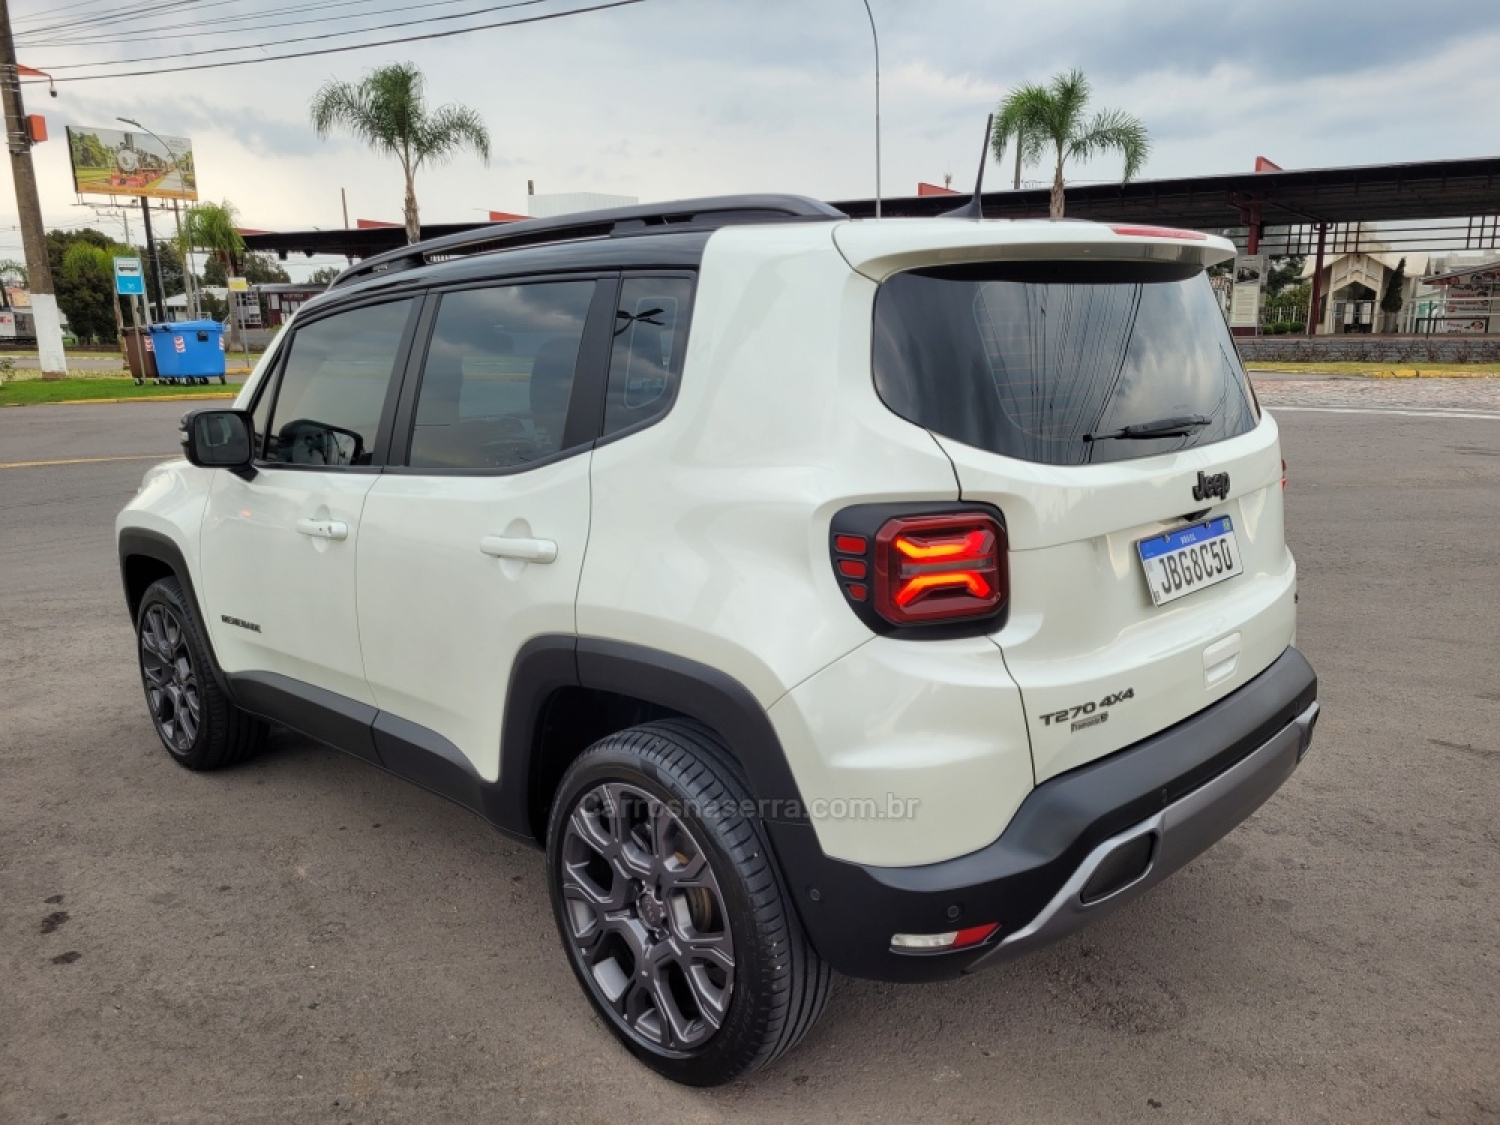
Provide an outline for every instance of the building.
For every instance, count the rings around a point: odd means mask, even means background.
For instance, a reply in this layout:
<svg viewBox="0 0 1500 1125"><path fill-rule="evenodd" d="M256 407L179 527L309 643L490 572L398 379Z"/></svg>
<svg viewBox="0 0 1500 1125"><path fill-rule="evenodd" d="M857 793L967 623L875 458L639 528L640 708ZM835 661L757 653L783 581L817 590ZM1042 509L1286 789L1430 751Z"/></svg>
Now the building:
<svg viewBox="0 0 1500 1125"><path fill-rule="evenodd" d="M1458 254L1434 258L1431 264L1433 271L1423 279L1425 304L1415 329L1420 332L1469 335L1500 334L1500 260L1491 253L1488 260L1482 260L1480 255Z"/></svg>
<svg viewBox="0 0 1500 1125"><path fill-rule="evenodd" d="M310 300L326 291L326 284L305 282L301 283L263 283L252 286L252 290L259 299L259 305L262 316L260 323L247 325L253 327L277 328L290 318L295 311Z"/></svg>
<svg viewBox="0 0 1500 1125"><path fill-rule="evenodd" d="M1429 255L1419 251L1405 252L1373 250L1333 255L1325 260L1320 284L1313 289L1321 294L1317 333L1321 334L1413 333L1419 313L1418 305ZM1390 278L1404 259L1405 265L1401 310L1392 317L1382 313L1379 306ZM1303 280L1312 280L1316 269L1310 258L1302 271Z"/></svg>
<svg viewBox="0 0 1500 1125"><path fill-rule="evenodd" d="M167 322L178 322L191 319L188 306L188 299L186 293L179 293L165 298L165 313ZM201 295L212 297L222 305L227 301L228 290L224 287L216 286L199 286L198 290Z"/></svg>

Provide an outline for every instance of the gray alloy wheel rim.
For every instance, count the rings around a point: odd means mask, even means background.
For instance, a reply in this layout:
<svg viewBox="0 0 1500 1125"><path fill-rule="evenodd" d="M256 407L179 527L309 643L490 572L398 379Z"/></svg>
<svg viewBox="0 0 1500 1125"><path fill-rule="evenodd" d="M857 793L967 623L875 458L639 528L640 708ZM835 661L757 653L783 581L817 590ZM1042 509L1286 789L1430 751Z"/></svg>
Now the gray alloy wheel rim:
<svg viewBox="0 0 1500 1125"><path fill-rule="evenodd" d="M564 827L559 859L565 928L570 949L600 1004L627 1035L659 1054L683 1056L705 1046L727 1018L734 981L734 947L723 896L709 860L682 820L657 797L627 783L609 782L592 787L576 801Z"/></svg>
<svg viewBox="0 0 1500 1125"><path fill-rule="evenodd" d="M201 723L202 704L197 676L182 620L169 608L159 603L148 607L143 617L140 632L141 665L149 709L159 734L168 747L181 755L190 752L197 738Z"/></svg>

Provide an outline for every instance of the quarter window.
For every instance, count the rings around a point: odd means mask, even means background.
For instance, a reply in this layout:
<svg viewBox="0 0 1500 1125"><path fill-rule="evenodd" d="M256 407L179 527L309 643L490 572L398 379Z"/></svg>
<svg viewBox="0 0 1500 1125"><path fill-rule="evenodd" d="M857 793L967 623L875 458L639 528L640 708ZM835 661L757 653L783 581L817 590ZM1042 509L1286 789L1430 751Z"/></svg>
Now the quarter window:
<svg viewBox="0 0 1500 1125"><path fill-rule="evenodd" d="M266 461L332 468L371 465L376 435L414 301L409 299L354 309L315 321L296 330L283 366L266 443Z"/></svg>
<svg viewBox="0 0 1500 1125"><path fill-rule="evenodd" d="M685 348L692 282L682 277L630 277L622 283L616 314L603 429L606 436L664 415L674 397Z"/></svg>
<svg viewBox="0 0 1500 1125"><path fill-rule="evenodd" d="M422 372L410 448L409 465L420 468L506 468L525 464L561 451L580 344L596 283L592 280L513 285L451 292L443 295Z"/></svg>

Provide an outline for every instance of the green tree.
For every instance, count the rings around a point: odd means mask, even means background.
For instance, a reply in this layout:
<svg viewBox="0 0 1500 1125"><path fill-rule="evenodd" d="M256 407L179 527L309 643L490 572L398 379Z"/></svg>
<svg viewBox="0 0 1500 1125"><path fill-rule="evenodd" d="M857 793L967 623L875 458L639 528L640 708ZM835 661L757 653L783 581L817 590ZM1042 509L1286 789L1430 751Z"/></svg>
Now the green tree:
<svg viewBox="0 0 1500 1125"><path fill-rule="evenodd" d="M315 270L309 277L309 283L327 286L344 271L338 267L326 266Z"/></svg>
<svg viewBox="0 0 1500 1125"><path fill-rule="evenodd" d="M0 279L7 284L18 284L24 287L28 284L28 275L25 263L14 259L0 260Z"/></svg>
<svg viewBox="0 0 1500 1125"><path fill-rule="evenodd" d="M1284 290L1299 283L1306 258L1300 255L1269 259L1264 286L1264 292L1268 298L1278 297Z"/></svg>
<svg viewBox="0 0 1500 1125"><path fill-rule="evenodd" d="M113 252L117 247L102 247L81 239L70 244L64 252L55 283L59 307L67 316L70 328L81 341L95 343L112 341L116 338L114 304Z"/></svg>
<svg viewBox="0 0 1500 1125"><path fill-rule="evenodd" d="M1404 291L1406 260L1403 256L1399 261L1397 266L1387 278L1380 304L1382 311L1389 314L1399 313L1404 304Z"/></svg>
<svg viewBox="0 0 1500 1125"><path fill-rule="evenodd" d="M1070 159L1086 161L1106 153L1118 152L1124 159L1123 180L1129 181L1137 175L1151 152L1146 126L1134 116L1115 110L1102 110L1086 118L1090 91L1089 82L1078 69L1054 77L1049 86L1027 84L1014 88L997 108L992 144L996 161L1003 159L1007 137L1019 135L1023 159L1030 164L1050 157L1054 169L1049 212L1054 219L1065 216L1065 167Z"/></svg>
<svg viewBox="0 0 1500 1125"><path fill-rule="evenodd" d="M452 103L429 111L424 94L425 79L415 64L389 64L372 70L358 83L330 81L317 90L310 107L312 121L320 138L326 138L339 125L376 150L399 160L405 179L404 217L409 244L420 240L420 218L414 184L416 173L423 164L442 162L466 147L476 152L487 166L490 155L490 135L477 111Z"/></svg>
<svg viewBox="0 0 1500 1125"><path fill-rule="evenodd" d="M208 202L195 205L188 209L183 226L185 242L194 249L203 251L220 262L231 272L237 272L240 256L244 253L245 243L238 229L238 211L234 204L227 199L219 203Z"/></svg>
<svg viewBox="0 0 1500 1125"><path fill-rule="evenodd" d="M1379 306L1385 315L1385 332L1395 331L1395 321L1404 304L1404 293L1406 260L1403 256L1387 278Z"/></svg>

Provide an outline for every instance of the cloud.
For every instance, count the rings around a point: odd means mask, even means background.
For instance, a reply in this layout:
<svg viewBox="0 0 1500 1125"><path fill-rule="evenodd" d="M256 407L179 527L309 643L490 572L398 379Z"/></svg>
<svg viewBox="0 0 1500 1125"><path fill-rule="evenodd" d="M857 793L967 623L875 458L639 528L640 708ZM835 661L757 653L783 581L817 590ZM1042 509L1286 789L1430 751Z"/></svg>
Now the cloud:
<svg viewBox="0 0 1500 1125"><path fill-rule="evenodd" d="M422 173L417 185L425 219L464 221L490 208L523 212L528 178L543 192L603 190L656 199L741 191L786 190L835 199L873 193L873 52L861 0L651 0L633 7L448 40L303 60L151 78L59 85L61 97L38 107L56 122L107 124L119 113L194 140L204 196L234 199L250 226L291 229L342 224L339 188L347 190L351 217L399 219L402 187L396 165L342 136L318 141L307 119L307 101L323 80L352 79L381 62L407 58L424 68L433 102L457 101L480 110L492 133L496 158L487 169L468 154ZM1088 0L1034 7L984 0L871 0L880 27L884 181L888 193L911 193L918 180L969 182L985 115L1010 87L1079 65L1092 77L1096 104L1130 110L1146 122L1155 142L1147 177L1247 170L1258 153L1293 167L1473 156L1500 150L1500 116L1479 109L1500 99L1500 6L1432 0L1420 7L1373 0L1337 19L1293 0L1233 4L1162 0L1150 5ZM76 217L64 144L47 144L36 155L48 216ZM143 48L23 48L21 61L41 65L162 53L189 41L163 34ZM1106 159L1071 171L1076 180L1114 178L1118 163ZM230 0L226 13L285 7L283 0ZM29 0L34 24L49 0Z"/></svg>

